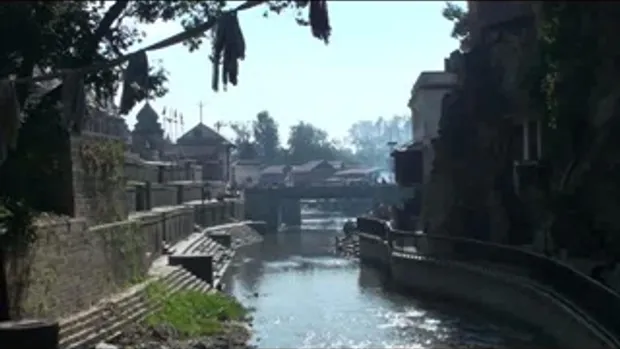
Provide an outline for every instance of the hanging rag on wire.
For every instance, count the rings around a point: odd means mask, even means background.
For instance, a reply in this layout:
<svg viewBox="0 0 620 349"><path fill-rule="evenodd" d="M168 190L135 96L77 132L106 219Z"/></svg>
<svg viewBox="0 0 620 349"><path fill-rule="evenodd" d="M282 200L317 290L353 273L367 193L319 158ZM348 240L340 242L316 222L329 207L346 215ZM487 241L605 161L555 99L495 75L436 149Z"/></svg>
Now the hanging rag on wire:
<svg viewBox="0 0 620 349"><path fill-rule="evenodd" d="M140 52L129 59L127 67L124 73L123 89L121 98L120 109L120 114L126 114L133 108L137 101L146 98L148 94L149 67L146 52Z"/></svg>
<svg viewBox="0 0 620 349"><path fill-rule="evenodd" d="M318 39L322 40L326 43L329 43L329 38L331 34L331 26L330 26L326 0L320 0L318 1L309 1L309 21L313 36Z"/></svg>
<svg viewBox="0 0 620 349"><path fill-rule="evenodd" d="M215 92L219 90L220 75L225 90L229 81L235 87L238 81L239 65L239 61L245 57L245 41L238 19L236 12L229 12L223 14L219 19L215 31L215 37L213 41L213 53L211 58L213 66L212 88ZM221 66L221 75L220 72L220 64Z"/></svg>
<svg viewBox="0 0 620 349"><path fill-rule="evenodd" d="M86 103L86 97L84 79L84 75L78 71L70 71L63 77L62 94L62 99L63 113L62 115L63 125L67 128L71 129L75 132L79 133L82 129L84 117L85 117L87 112Z"/></svg>

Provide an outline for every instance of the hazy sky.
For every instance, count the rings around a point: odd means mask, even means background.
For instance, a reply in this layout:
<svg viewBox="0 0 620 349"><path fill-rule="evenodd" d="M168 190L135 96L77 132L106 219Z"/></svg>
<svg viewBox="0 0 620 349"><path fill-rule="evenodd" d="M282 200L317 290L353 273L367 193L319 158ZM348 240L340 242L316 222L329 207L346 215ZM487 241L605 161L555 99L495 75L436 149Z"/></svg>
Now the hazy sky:
<svg viewBox="0 0 620 349"><path fill-rule="evenodd" d="M180 45L149 54L150 60L161 60L170 74L169 91L167 96L152 102L156 110L175 109L184 115L185 131L199 122L199 101L204 103L203 122L211 126L217 121L237 121L252 120L259 111L267 109L279 124L282 140L286 141L290 127L302 119L324 129L334 138L341 139L346 136L348 128L354 121L398 114L410 114L406 106L414 81L422 70L443 70L443 59L457 47L457 42L450 37L451 24L440 15L445 3L440 1L363 1L328 2L332 33L330 44L326 45L312 36L309 28L296 25L292 12L263 18L263 7L246 10L239 15L246 42L246 59L241 62L238 86L215 94L211 89L211 66L209 61L210 45L205 45L198 51L191 53ZM180 25L175 23L160 23L146 27L148 44L180 31ZM134 109L128 118L128 126L133 127L138 106ZM225 128L221 132L230 137L233 133ZM166 133L174 133L169 125ZM175 138L181 133L179 125Z"/></svg>

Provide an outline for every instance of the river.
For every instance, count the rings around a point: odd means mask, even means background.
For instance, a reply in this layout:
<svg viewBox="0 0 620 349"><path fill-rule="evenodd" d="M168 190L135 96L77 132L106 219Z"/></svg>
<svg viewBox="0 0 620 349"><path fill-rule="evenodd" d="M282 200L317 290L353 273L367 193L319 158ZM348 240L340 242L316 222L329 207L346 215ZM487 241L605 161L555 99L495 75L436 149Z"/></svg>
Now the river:
<svg viewBox="0 0 620 349"><path fill-rule="evenodd" d="M287 230L265 236L264 242L245 249L238 254L231 279L227 286L228 290L244 304L253 310L255 336L252 342L260 348L435 348L439 347L500 348L549 348L551 343L532 334L530 329L473 311L416 299L392 292L383 287L381 275L372 269L359 266L358 262L336 256L333 251L334 238L345 219L307 212L301 228Z"/></svg>

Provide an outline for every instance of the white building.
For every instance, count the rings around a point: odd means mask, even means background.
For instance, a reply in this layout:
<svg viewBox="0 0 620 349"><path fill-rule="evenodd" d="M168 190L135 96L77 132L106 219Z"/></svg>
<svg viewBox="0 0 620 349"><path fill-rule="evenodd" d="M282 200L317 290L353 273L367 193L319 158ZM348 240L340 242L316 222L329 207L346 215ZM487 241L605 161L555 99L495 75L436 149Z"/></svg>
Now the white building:
<svg viewBox="0 0 620 349"><path fill-rule="evenodd" d="M426 72L422 72L417 79L411 91L411 97L408 104L412 114L413 140L415 144L422 147L423 151L423 161L424 183L426 183L430 174L434 153L432 146L432 142L438 137L439 127L439 123L442 112L442 103L444 96L456 85L456 75L452 73L443 71L430 71Z"/></svg>
<svg viewBox="0 0 620 349"><path fill-rule="evenodd" d="M255 185L259 183L261 172L261 165L259 161L255 160L238 160L232 163L231 170L231 181L235 183L238 187L250 187Z"/></svg>

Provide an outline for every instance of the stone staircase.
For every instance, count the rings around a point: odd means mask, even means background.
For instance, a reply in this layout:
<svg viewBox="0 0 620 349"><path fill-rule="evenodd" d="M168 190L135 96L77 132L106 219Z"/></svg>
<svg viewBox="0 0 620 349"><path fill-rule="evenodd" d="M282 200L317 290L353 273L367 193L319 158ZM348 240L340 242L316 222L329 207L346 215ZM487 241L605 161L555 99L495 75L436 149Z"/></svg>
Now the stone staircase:
<svg viewBox="0 0 620 349"><path fill-rule="evenodd" d="M220 287L222 281L234 256L235 251L220 244L215 241L208 236L207 232L201 234L196 240L183 251L183 254L196 255L210 255L213 259L213 266L214 274L213 276L214 284L216 288Z"/></svg>
<svg viewBox="0 0 620 349"><path fill-rule="evenodd" d="M105 300L88 310L65 319L61 320L60 349L84 349L91 348L100 342L110 340L121 334L122 330L131 324L141 321L150 313L156 309L158 305L148 301L146 292L148 285L158 279L168 286L170 294L182 290L198 290L204 292L213 292L220 287L221 283L234 255L234 251L219 244L205 234L199 234L183 250L183 254L205 254L213 256L214 281L212 285L200 279L181 267L168 265L166 255L155 261L149 272L152 276L149 280L132 287L120 294Z"/></svg>

